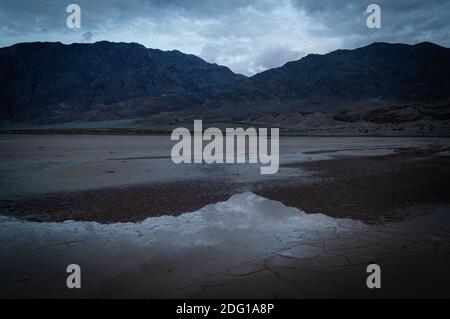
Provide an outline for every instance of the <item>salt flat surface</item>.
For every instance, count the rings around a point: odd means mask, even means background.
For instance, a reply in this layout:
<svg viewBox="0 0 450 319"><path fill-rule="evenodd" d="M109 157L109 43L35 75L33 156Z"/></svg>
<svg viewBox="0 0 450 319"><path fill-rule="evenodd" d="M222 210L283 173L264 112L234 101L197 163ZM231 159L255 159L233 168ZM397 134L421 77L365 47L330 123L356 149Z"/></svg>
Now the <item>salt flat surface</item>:
<svg viewBox="0 0 450 319"><path fill-rule="evenodd" d="M276 175L260 175L260 164L234 165L217 164L213 165L204 165L188 164L176 165L171 161L170 152L174 142L170 141L170 136L109 136L87 135L0 135L0 200L4 200L48 193L77 191L107 187L120 187L140 184L161 183L177 181L196 180L208 182L226 182L241 183L263 181L275 181L287 178L307 179L308 175L300 170L282 166ZM320 137L282 137L280 141L280 158L281 164L324 159L331 159L336 156L349 155L361 156L390 154L394 149L414 147L424 147L432 145L450 145L450 139L441 138L420 138L350 137L346 138Z"/></svg>

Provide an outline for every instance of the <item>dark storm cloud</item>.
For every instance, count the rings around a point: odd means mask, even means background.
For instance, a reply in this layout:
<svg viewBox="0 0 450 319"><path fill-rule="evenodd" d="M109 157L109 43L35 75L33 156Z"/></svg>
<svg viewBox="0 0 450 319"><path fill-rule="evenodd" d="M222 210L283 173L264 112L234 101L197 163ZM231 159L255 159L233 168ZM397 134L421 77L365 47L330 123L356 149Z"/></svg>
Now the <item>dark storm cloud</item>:
<svg viewBox="0 0 450 319"><path fill-rule="evenodd" d="M92 40L93 34L92 32L87 32L83 34L83 38L85 42L90 42Z"/></svg>
<svg viewBox="0 0 450 319"><path fill-rule="evenodd" d="M320 0L293 0L296 7L326 26L328 34L333 33L337 36L342 38L344 45L351 47L367 44L376 41L411 43L430 41L446 46L450 46L450 29L449 25L450 13L450 0L405 0L401 1L395 0L379 0L359 1L337 0L332 1ZM382 29L367 29L365 22L368 14L364 12L370 3L378 4L381 9Z"/></svg>
<svg viewBox="0 0 450 319"><path fill-rule="evenodd" d="M146 46L164 49L175 49L199 55L209 61L226 65L237 72L250 74L281 65L290 60L297 59L308 53L325 53L338 48L352 48L377 41L413 43L421 41L431 41L446 46L450 45L448 24L450 8L450 1L388 0L359 1L337 0L130 0L111 0L107 1L79 0L64 1L58 0L0 0L0 47L26 41L60 41L66 43L106 40L141 43ZM65 8L70 2L79 4L82 10L82 26L80 30L67 29L65 22L67 15ZM365 24L367 16L365 9L370 2L380 4L382 12L382 29L368 29Z"/></svg>

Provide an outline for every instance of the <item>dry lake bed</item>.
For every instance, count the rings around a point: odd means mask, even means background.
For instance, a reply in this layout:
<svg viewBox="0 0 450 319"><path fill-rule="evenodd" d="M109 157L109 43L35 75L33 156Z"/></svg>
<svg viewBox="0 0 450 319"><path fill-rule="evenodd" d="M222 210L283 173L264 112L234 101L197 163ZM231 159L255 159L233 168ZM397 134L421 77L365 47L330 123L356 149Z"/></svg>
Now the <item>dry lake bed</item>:
<svg viewBox="0 0 450 319"><path fill-rule="evenodd" d="M260 175L259 164L173 164L170 155L172 144L169 136L34 135L3 135L0 140L0 297L106 297L199 298L220 297L249 298L404 297L450 297L450 138L355 137L282 137L280 141L280 171L274 175ZM366 265L374 263L381 266L381 289L368 289ZM66 268L71 263L81 267L81 289L68 289Z"/></svg>

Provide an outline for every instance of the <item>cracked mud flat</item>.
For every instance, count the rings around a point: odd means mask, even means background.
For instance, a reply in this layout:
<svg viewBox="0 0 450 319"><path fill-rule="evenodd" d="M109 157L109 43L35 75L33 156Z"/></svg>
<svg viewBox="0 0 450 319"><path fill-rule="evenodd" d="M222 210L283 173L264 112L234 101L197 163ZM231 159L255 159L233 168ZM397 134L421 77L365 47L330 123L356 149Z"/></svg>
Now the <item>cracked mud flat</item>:
<svg viewBox="0 0 450 319"><path fill-rule="evenodd" d="M6 217L0 218L1 297L169 297L225 297L300 298L325 297L449 297L450 277L450 218L447 207L436 208L427 215L385 225L369 225L350 219L338 219L319 214L308 214L247 192L233 196L227 201L208 206L196 212L173 216L151 218L139 223L100 224L95 222L28 222ZM365 285L367 263L379 263L382 268L382 290L370 291ZM65 267L70 263L78 263L82 269L82 289L72 290L65 288Z"/></svg>
<svg viewBox="0 0 450 319"><path fill-rule="evenodd" d="M2 149L0 195L5 216L0 217L0 297L7 297L247 297L279 298L368 297L450 297L450 230L447 139L356 138L346 139L289 138L282 141L282 169L274 180L261 177L251 168L193 166L188 169L173 168L164 154L167 146L161 138L152 139L152 150L145 149L146 138L87 137L87 142L81 137L32 137L21 141L15 137L1 137ZM382 289L373 291L366 288L366 265L375 262L382 266ZM67 264L78 263L82 269L82 290L68 290L65 285ZM80 210L89 210L92 204L97 208L87 213L70 211L75 206ZM190 186L204 195L196 198ZM159 197L164 204L154 209ZM211 181L221 182L216 189ZM155 174L142 174L149 169ZM6 211L13 205L16 211ZM100 181L106 186L98 189ZM121 177L129 173L128 180Z"/></svg>

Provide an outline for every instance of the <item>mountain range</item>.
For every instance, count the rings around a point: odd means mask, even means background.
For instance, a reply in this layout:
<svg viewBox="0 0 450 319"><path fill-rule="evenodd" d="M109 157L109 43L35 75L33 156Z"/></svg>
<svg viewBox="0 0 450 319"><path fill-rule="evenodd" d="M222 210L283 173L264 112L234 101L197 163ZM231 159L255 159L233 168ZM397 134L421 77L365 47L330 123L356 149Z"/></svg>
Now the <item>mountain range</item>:
<svg viewBox="0 0 450 319"><path fill-rule="evenodd" d="M155 49L148 49L136 43L113 43L104 41L91 44L78 44L64 45L60 43L23 43L0 49L0 118L17 121L32 120L64 121L83 118L91 120L99 119L141 117L160 112L180 109L203 103L208 98L218 93L222 87L244 77L231 72L228 68L209 63L193 55L184 54L178 51L163 51Z"/></svg>
<svg viewBox="0 0 450 319"><path fill-rule="evenodd" d="M193 117L215 118L225 121L229 120L274 122L275 117L290 115L285 120L292 122L314 113L326 114L327 119L318 122L330 125L336 122L380 119L380 115L389 114L398 120L398 110L402 113L428 114L428 120L447 120L450 102L450 49L426 41L415 45L378 43L352 50L337 50L324 55L312 54L273 69L248 77L234 73L226 67L209 63L196 56L174 51L165 51L150 49L135 43L114 43L103 41L91 44L23 43L0 49L0 120L10 122L56 123L71 121L83 121L137 119L150 125L177 122Z"/></svg>
<svg viewBox="0 0 450 319"><path fill-rule="evenodd" d="M281 67L272 69L238 82L231 88L221 92L207 104L211 107L228 109L233 106L240 113L254 114L256 109L268 111L321 111L332 112L355 106L380 106L422 102L431 103L450 97L450 49L430 43L421 43L416 45L377 43L353 50L339 50L323 55L311 54L297 61L290 62Z"/></svg>

